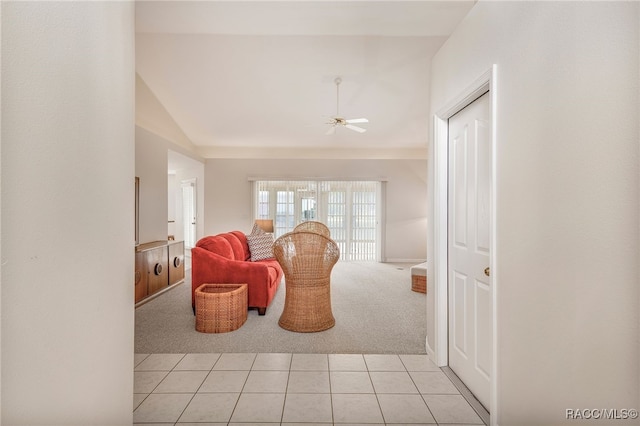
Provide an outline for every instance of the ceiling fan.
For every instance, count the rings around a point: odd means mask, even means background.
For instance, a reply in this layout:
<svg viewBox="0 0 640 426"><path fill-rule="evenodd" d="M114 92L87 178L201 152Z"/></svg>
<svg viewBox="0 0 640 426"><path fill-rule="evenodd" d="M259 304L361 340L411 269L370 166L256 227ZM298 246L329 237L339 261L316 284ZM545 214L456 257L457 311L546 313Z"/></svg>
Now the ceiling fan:
<svg viewBox="0 0 640 426"><path fill-rule="evenodd" d="M334 134L338 126L340 125L357 132L362 133L367 130L363 128L353 124L368 123L368 119L364 118L350 119L345 119L339 115L339 86L342 81L341 77L336 77L334 81L336 85L337 102L336 103L336 115L332 117L328 124L332 125L331 126L326 133L328 135Z"/></svg>

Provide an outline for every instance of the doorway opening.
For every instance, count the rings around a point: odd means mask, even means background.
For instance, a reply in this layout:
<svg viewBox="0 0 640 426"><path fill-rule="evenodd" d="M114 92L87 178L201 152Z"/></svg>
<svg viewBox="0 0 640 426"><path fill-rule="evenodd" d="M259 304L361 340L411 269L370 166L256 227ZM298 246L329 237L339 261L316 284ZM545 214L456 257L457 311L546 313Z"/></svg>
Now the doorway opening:
<svg viewBox="0 0 640 426"><path fill-rule="evenodd" d="M182 217L183 235L185 254L186 269L190 269L191 261L191 249L195 246L197 239L197 203L196 178L183 180L181 182L182 208Z"/></svg>

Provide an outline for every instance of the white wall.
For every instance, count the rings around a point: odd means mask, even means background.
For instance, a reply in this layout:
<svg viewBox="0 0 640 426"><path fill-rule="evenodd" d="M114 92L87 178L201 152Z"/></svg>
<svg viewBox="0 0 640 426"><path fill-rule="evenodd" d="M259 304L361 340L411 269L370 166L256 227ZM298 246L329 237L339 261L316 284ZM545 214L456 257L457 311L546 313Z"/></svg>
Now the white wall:
<svg viewBox="0 0 640 426"><path fill-rule="evenodd" d="M144 243L161 240L166 240L168 236L168 171L167 167L168 147L168 141L136 125L135 130L135 175L140 178L139 203L139 242Z"/></svg>
<svg viewBox="0 0 640 426"><path fill-rule="evenodd" d="M2 266L2 425L128 425L132 424L134 299L132 280L133 263L134 131L134 11L132 2L101 3L55 2L2 2Z"/></svg>
<svg viewBox="0 0 640 426"><path fill-rule="evenodd" d="M497 97L497 234L495 288L498 292L498 412L492 414L500 426L582 424L565 418L566 408L639 408L639 233L639 161L638 150L639 4L610 2L480 2L476 5L432 60L431 105L434 113L496 63L498 68ZM429 297L429 342L434 345L433 297ZM429 281L433 280L433 264L429 265ZM430 161L429 180L435 175ZM429 238L430 251L434 240Z"/></svg>
<svg viewBox="0 0 640 426"><path fill-rule="evenodd" d="M181 202L180 185L174 173L169 173L167 177L167 190L168 194L167 219L168 219L167 234L175 237L179 237L178 240L182 239L182 235L176 235L176 221L179 215L180 221L183 215L179 212L178 203Z"/></svg>
<svg viewBox="0 0 640 426"><path fill-rule="evenodd" d="M386 215L386 242L385 251L387 260L422 261L426 258L426 218L427 214L426 189L426 160L317 160L301 159L297 160L225 159L208 159L205 166L205 234L209 235L232 230L250 231L253 221L253 207L249 177L282 179L311 178L329 179L344 178L387 178Z"/></svg>
<svg viewBox="0 0 640 426"><path fill-rule="evenodd" d="M195 178L198 184L197 193L198 217L204 217L204 164L199 160L192 158L197 156L188 152L171 141L140 127L136 125L136 176L140 177L140 243L162 240L166 240L169 234L169 229L173 229L176 240L182 240L182 234L181 189L180 184L182 180ZM173 161L180 167L173 170L175 175L168 175L168 165ZM203 224L197 223L197 235L202 237L204 228ZM167 220L177 220L174 224L169 225Z"/></svg>
<svg viewBox="0 0 640 426"><path fill-rule="evenodd" d="M136 72L135 87L136 98L135 119L136 125L164 138L171 141L182 148L186 149L193 152L196 148L187 137L182 130L149 88L141 77Z"/></svg>

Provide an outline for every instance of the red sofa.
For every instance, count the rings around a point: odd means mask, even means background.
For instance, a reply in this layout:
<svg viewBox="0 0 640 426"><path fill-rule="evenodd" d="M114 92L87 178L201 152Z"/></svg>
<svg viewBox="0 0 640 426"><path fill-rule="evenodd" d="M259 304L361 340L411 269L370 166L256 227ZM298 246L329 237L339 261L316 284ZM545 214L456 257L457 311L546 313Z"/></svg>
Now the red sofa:
<svg viewBox="0 0 640 426"><path fill-rule="evenodd" d="M248 284L248 307L257 308L259 315L264 315L275 294L283 276L283 270L275 258L256 261L252 261L246 235L239 230L201 238L192 249L192 304L195 314L195 290L203 283L230 283L235 284L244 283Z"/></svg>

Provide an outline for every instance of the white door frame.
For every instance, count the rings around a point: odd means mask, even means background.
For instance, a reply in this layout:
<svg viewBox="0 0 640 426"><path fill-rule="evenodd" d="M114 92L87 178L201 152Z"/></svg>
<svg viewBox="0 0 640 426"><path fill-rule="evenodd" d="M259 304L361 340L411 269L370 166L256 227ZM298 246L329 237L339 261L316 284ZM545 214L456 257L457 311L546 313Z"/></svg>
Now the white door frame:
<svg viewBox="0 0 640 426"><path fill-rule="evenodd" d="M180 182L181 210L182 222L182 226L183 240L187 241L187 236L184 231L187 221L191 222L193 219L194 232L194 236L193 247L198 240L198 235L197 228L199 220L198 221L197 178L189 178L187 179L182 179ZM191 186L193 189L193 218L189 218L185 217L184 213L185 209L184 190L184 186ZM189 248L188 255L190 255L190 246ZM185 243L185 249L187 246Z"/></svg>
<svg viewBox="0 0 640 426"><path fill-rule="evenodd" d="M490 261L492 296L492 330L493 340L490 391L491 404L489 408L491 414L491 425L497 425L497 382L498 346L497 323L497 307L498 281L496 263L496 202L497 198L496 185L496 151L496 87L497 67L495 63L491 68L434 115L434 231L434 310L435 324L434 349L435 361L438 366L448 366L448 360L448 220L448 119L468 105L488 90L490 98L490 133L492 153L491 188L491 227L490 246L491 256Z"/></svg>

